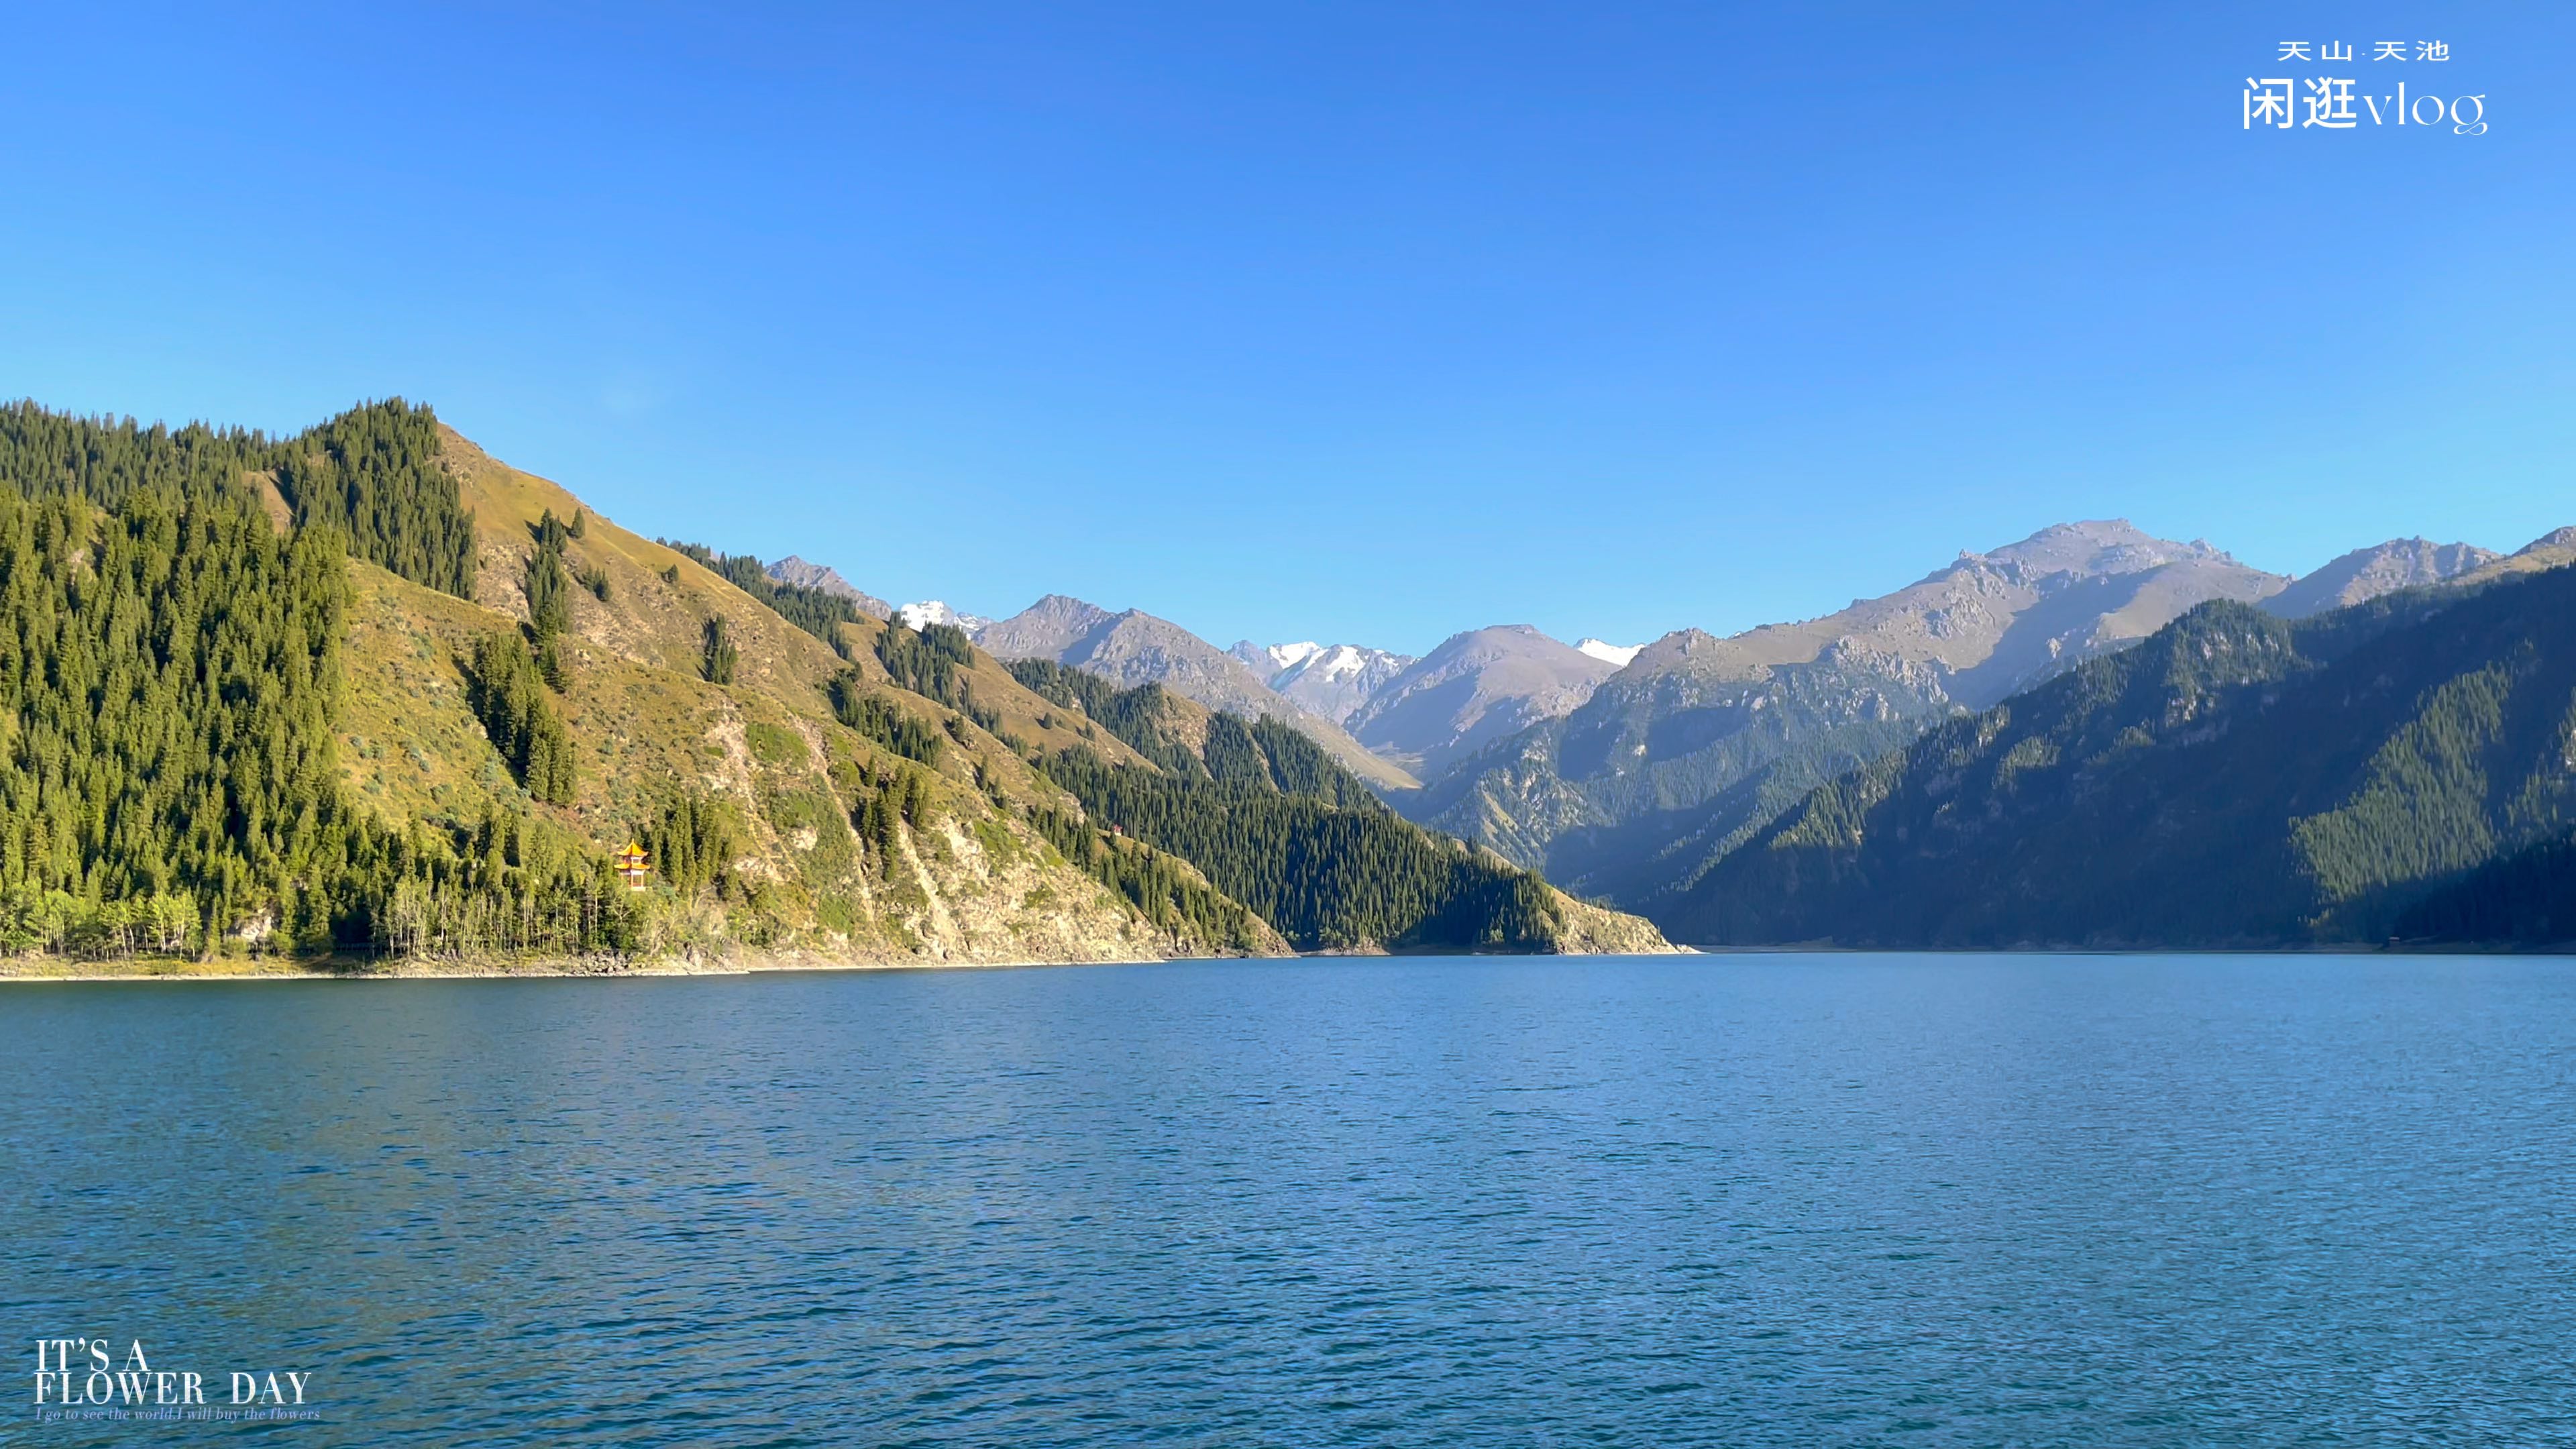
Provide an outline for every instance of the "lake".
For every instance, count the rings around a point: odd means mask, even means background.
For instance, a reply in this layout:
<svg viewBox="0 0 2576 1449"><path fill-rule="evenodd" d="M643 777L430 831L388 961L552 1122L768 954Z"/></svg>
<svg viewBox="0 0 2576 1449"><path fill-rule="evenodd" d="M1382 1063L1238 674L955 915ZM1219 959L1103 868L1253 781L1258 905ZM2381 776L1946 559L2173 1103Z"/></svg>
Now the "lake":
<svg viewBox="0 0 2576 1449"><path fill-rule="evenodd" d="M0 989L0 1316L19 1368L0 1439L31 1444L259 1438L302 1444L2261 1445L2533 1443L2576 1435L2576 970L2534 957L1750 956L1639 959L1362 959L660 979L10 985ZM37 1423L35 1340L87 1338L203 1376L215 1408L238 1374L302 1373L307 1421Z"/></svg>

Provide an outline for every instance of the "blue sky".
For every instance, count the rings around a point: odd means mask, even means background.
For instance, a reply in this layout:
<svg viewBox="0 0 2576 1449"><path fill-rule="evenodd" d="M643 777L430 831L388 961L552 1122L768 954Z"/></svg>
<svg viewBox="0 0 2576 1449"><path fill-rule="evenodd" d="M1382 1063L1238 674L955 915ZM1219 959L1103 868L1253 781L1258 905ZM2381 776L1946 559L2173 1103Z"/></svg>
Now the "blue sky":
<svg viewBox="0 0 2576 1449"><path fill-rule="evenodd" d="M0 101L19 203L0 212L0 391L74 409L294 428L370 395L423 398L501 457L565 482L626 526L742 552L819 558L876 593L1006 613L1051 590L1168 615L1214 640L1344 639L1420 651L1456 629L1509 620L1622 641L1818 614L2064 518L2117 516L2287 572L2395 534L2513 546L2576 517L2575 7L2552 5L839 6L809 10L383 5L241 15L198 9L17 13ZM2486 96L2488 135L2424 126L2244 131L2245 78L2347 74L2367 92ZM2371 62L2372 41L2445 40L2448 62ZM2280 39L2351 43L2352 63L2279 62Z"/></svg>

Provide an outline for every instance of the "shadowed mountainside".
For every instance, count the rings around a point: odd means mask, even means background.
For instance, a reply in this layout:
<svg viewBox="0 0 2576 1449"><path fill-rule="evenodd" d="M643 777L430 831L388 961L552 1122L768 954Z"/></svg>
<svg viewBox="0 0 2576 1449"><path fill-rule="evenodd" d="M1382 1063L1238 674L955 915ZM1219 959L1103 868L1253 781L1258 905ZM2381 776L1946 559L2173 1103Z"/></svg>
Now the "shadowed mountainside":
<svg viewBox="0 0 2576 1449"><path fill-rule="evenodd" d="M2136 649L2100 659L1977 714L1955 719L1817 790L1711 867L1658 915L1680 939L1709 943L1824 941L1849 945L2263 946L2384 940L2420 902L2516 851L2563 835L2576 815L2576 569L2508 575L2486 586L2415 589L2295 622L2224 600L2197 608Z"/></svg>
<svg viewBox="0 0 2576 1449"><path fill-rule="evenodd" d="M2203 543L2170 543L2115 521L2061 525L1987 554L1966 554L1911 586L1812 621L1759 627L1725 639L1688 629L1652 642L1570 714L1506 738L1459 762L1403 805L1413 817L1538 867L1570 888L1636 909L1676 888L1814 786L1874 757L1962 707L1979 708L2087 658L2128 646L2205 599L2258 600L2279 592L2288 580L2247 567Z"/></svg>

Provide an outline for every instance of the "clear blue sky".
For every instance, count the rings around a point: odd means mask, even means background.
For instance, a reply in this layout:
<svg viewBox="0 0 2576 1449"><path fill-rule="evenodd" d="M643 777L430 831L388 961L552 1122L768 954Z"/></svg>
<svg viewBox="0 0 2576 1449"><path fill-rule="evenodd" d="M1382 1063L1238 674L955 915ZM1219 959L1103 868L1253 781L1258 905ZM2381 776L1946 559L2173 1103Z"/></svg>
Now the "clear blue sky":
<svg viewBox="0 0 2576 1449"><path fill-rule="evenodd" d="M421 398L503 458L561 480L633 529L831 562L872 592L1006 613L1051 590L1168 615L1218 642L1316 637L1422 650L1456 629L1509 620L1630 643L1688 623L1721 631L1826 611L2061 519L2114 515L2295 572L2353 546L2415 532L2509 548L2576 517L2576 6L2528 5L1322 5L730 7L714 18L640 6L520 7L390 4L237 15L229 7L19 10L0 98L16 203L0 212L0 392L72 408L294 428L370 395ZM2492 130L2242 130L2244 78L2346 74L2368 92L2484 93ZM2446 40L2447 63L2368 61L2385 38ZM2282 38L2352 43L2354 63L2277 62Z"/></svg>

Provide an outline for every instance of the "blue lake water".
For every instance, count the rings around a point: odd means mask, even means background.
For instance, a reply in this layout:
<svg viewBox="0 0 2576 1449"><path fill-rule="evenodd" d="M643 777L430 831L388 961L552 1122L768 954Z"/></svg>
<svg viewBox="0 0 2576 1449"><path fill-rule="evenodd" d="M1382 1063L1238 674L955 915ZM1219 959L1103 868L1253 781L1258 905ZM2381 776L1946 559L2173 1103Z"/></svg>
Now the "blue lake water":
<svg viewBox="0 0 2576 1449"><path fill-rule="evenodd" d="M0 1340L19 1362L0 1439L30 1444L258 1438L289 1443L2100 1445L2531 1444L2576 1438L2576 966L2538 958L1728 957L1637 960L1362 960L595 981L21 985L0 988ZM37 1422L35 1339L141 1340L154 1368L202 1369L219 1405L231 1370L309 1372L306 1423Z"/></svg>

